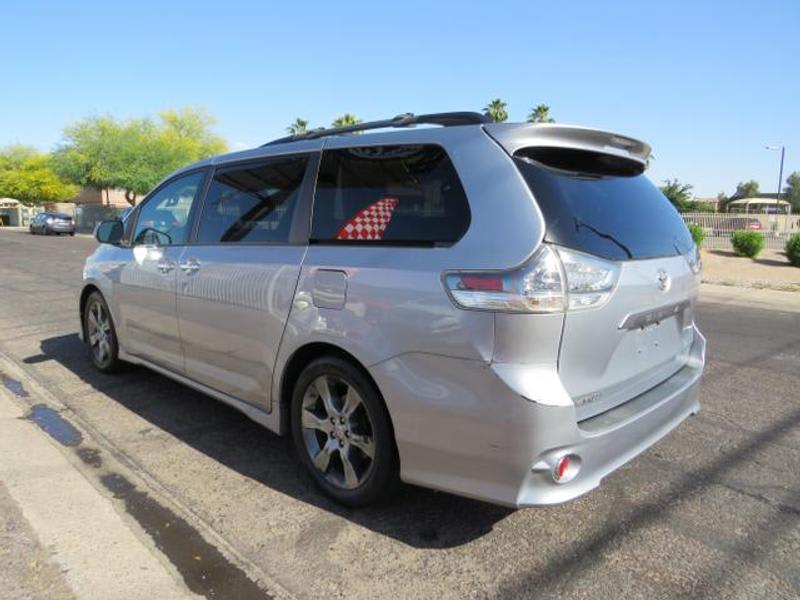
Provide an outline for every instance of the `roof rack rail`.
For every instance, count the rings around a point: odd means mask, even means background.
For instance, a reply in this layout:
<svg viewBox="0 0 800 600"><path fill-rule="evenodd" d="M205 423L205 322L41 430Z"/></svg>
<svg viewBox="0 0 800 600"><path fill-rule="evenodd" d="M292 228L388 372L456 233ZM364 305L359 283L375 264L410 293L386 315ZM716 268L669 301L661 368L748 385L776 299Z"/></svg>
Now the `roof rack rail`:
<svg viewBox="0 0 800 600"><path fill-rule="evenodd" d="M398 115L393 118L356 124L347 126L331 128L318 128L302 133L277 139L269 142L263 146L317 138L384 128L397 128L408 127L420 124L432 124L446 127L450 126L480 124L488 123L492 121L483 114L474 112L445 112L420 115L415 115L411 112Z"/></svg>

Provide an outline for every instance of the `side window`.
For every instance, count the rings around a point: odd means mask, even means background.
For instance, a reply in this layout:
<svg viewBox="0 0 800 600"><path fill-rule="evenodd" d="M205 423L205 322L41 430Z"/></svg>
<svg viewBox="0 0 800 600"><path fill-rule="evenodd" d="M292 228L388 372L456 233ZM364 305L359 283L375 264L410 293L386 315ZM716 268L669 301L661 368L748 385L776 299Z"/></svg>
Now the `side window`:
<svg viewBox="0 0 800 600"><path fill-rule="evenodd" d="M180 245L186 242L189 232L189 218L192 206L205 176L201 171L173 180L158 191L146 201L139 210L133 240L134 245L145 244L153 244L161 246Z"/></svg>
<svg viewBox="0 0 800 600"><path fill-rule="evenodd" d="M454 243L461 238L469 226L470 212L466 195L453 165L443 148L435 145L389 145L350 148L323 152L314 200L312 238L316 241L352 243L403 243L407 244Z"/></svg>
<svg viewBox="0 0 800 600"><path fill-rule="evenodd" d="M219 171L215 174L208 191L200 220L197 237L197 243L276 243L289 241L293 217L308 158L302 156L276 158L263 163L238 166Z"/></svg>

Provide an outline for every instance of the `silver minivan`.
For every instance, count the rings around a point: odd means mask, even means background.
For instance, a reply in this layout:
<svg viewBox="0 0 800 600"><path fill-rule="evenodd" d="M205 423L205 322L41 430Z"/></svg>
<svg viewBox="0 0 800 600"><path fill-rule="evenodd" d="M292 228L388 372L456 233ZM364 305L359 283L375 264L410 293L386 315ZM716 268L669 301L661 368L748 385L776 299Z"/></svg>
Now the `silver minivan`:
<svg viewBox="0 0 800 600"><path fill-rule="evenodd" d="M643 173L651 148L627 136L565 125L489 123L475 112L398 117L339 129L314 131L190 165L165 179L125 221L104 221L95 232L101 244L86 263L80 303L81 331L96 368L111 372L123 361L146 366L229 404L277 434L291 434L300 461L323 492L345 505L364 506L388 495L402 481L515 507L554 504L580 496L696 412L706 342L693 322L700 270L699 253L679 214Z"/></svg>

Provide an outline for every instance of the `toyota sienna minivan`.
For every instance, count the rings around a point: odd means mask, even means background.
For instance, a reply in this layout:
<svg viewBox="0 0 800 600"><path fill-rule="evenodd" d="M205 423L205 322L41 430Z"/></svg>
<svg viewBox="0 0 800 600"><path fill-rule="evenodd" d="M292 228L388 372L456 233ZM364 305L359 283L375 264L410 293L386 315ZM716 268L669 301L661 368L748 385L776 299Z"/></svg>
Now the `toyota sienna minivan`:
<svg viewBox="0 0 800 600"><path fill-rule="evenodd" d="M624 135L557 124L490 123L475 112L399 117L337 129L314 131L193 164L165 178L124 221L104 221L95 232L101 244L87 260L79 303L82 335L97 369L111 372L123 361L145 366L233 406L275 433L291 435L300 461L322 491L342 504L362 507L386 496L402 481L514 507L560 503L584 494L699 410L698 393L706 344L694 321L700 266L699 253L679 214L644 174L650 146Z"/></svg>

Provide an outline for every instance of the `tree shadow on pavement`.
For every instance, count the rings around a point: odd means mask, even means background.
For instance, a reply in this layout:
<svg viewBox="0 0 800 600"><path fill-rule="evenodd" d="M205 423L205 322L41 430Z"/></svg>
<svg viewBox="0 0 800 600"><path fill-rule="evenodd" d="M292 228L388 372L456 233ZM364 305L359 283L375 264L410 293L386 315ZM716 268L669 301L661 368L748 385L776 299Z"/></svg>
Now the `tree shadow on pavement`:
<svg viewBox="0 0 800 600"><path fill-rule="evenodd" d="M754 263L760 264L765 266L786 267L794 267L788 262L788 258L783 260L771 258L757 257L757 258L749 259ZM705 251L714 255L729 258L736 258L744 260L748 258L740 256L731 250L710 249ZM781 252L776 253L785 257L785 253Z"/></svg>
<svg viewBox="0 0 800 600"><path fill-rule="evenodd" d="M72 334L45 339L41 343L41 354L25 358L24 363L35 364L50 360L55 360L95 389L139 416L214 460L246 477L287 495L349 520L361 526L418 548L448 548L465 544L490 532L495 524L513 512L506 508L408 485L402 485L396 498L386 505L357 510L347 509L330 501L317 490L294 455L289 439L277 436L226 405L147 369L132 366L115 375L105 375L95 370L78 335Z"/></svg>

